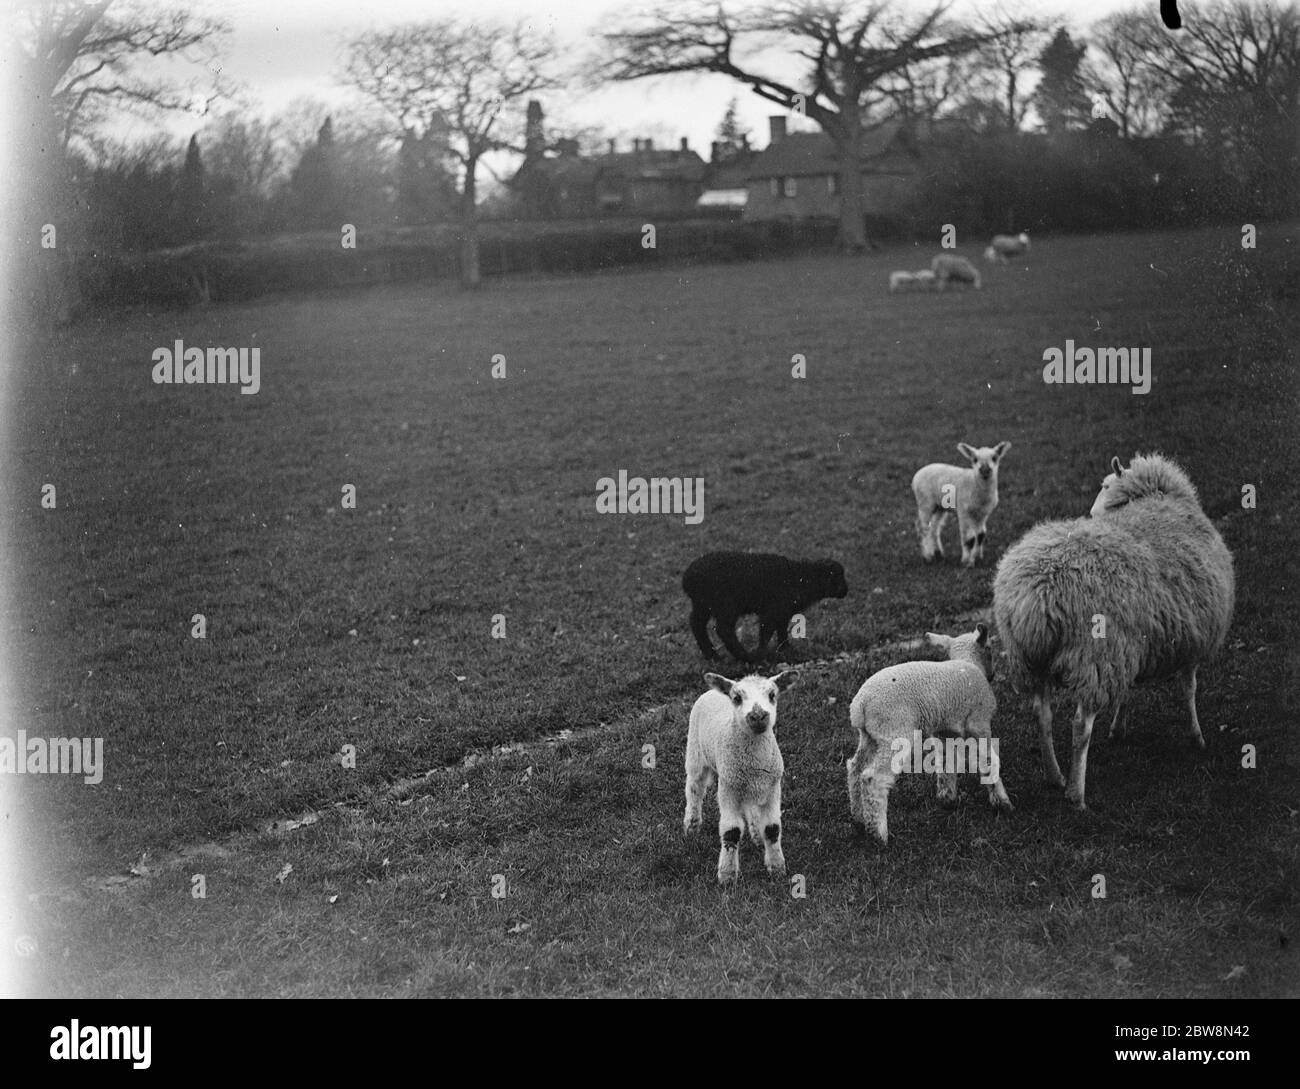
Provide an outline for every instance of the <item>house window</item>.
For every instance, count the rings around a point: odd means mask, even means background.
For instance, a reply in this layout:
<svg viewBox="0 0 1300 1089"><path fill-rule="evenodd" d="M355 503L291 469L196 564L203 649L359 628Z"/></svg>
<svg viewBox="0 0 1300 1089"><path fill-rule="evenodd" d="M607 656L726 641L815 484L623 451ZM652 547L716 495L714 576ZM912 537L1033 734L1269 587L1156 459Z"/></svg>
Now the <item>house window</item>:
<svg viewBox="0 0 1300 1089"><path fill-rule="evenodd" d="M787 177L782 180L783 190L782 188L783 196L787 198L793 198L797 196L797 180L792 177Z"/></svg>
<svg viewBox="0 0 1300 1089"><path fill-rule="evenodd" d="M839 191L839 182L838 175L831 174L827 176L827 188L829 196L836 196Z"/></svg>

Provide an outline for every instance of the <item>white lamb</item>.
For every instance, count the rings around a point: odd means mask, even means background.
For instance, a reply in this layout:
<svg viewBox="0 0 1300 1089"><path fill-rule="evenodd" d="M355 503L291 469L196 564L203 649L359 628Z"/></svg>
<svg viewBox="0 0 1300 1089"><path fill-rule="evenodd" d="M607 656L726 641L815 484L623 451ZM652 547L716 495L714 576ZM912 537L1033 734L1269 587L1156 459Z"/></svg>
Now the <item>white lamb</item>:
<svg viewBox="0 0 1300 1089"><path fill-rule="evenodd" d="M786 874L781 841L780 808L783 762L775 734L778 691L792 684L796 674L788 670L769 678L754 674L736 682L709 672L703 676L712 687L697 699L690 714L686 759L684 832L691 833L701 825L703 799L711 783L717 782L720 848L717 873L719 883L733 883L739 878L739 845L743 829L747 829L755 845L763 845L766 869L777 878Z"/></svg>
<svg viewBox="0 0 1300 1089"><path fill-rule="evenodd" d="M1012 446L1004 440L993 447L974 448L965 443L957 443L957 448L970 462L969 468L942 463L933 463L918 470L911 481L917 508L917 521L922 554L926 562L943 557L942 530L949 515L956 510L962 549L962 565L971 567L983 557L988 520L998 503L998 468L1000 460Z"/></svg>
<svg viewBox="0 0 1300 1089"><path fill-rule="evenodd" d="M987 626L980 622L974 631L954 638L927 632L926 643L947 651L947 662L907 662L878 671L863 684L850 705L850 719L859 736L858 750L846 763L850 812L884 844L888 841L887 808L889 791L900 772L916 765L912 752L922 739L941 737L973 740L973 746L949 741L936 770L938 798L946 802L956 802L958 770L979 771L992 807L1008 813L1014 808L1001 782L996 741L991 740L991 720L997 705L989 682L993 673Z"/></svg>
<svg viewBox="0 0 1300 1089"><path fill-rule="evenodd" d="M913 275L914 280L917 286L924 290L930 290L935 286L936 278L934 271L928 268L916 271Z"/></svg>
<svg viewBox="0 0 1300 1089"><path fill-rule="evenodd" d="M949 282L968 283L977 290L981 288L981 274L967 258L951 254L939 254L932 259L931 268L934 274L938 290L945 290Z"/></svg>
<svg viewBox="0 0 1300 1089"><path fill-rule="evenodd" d="M985 253L986 261L1008 263L1008 258L1025 254L1028 250L1030 243L1028 233L1021 232L1018 236L1002 235L995 235L990 246L986 248Z"/></svg>

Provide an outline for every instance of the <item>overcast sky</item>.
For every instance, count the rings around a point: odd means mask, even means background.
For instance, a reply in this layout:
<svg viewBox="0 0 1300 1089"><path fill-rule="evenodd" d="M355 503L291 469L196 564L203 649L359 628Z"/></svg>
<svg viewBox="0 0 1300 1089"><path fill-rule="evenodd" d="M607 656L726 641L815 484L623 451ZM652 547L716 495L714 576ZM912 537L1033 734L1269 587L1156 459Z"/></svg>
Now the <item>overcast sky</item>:
<svg viewBox="0 0 1300 1089"><path fill-rule="evenodd" d="M338 84L343 42L359 31L450 15L471 19L523 20L535 29L551 33L560 44L560 58L572 64L591 54L599 43L592 32L648 9L650 4L629 4L624 0L534 0L382 0L368 7L346 0L213 0L202 8L221 15L233 28L223 45L223 77L237 82L262 112L275 112L302 95L340 102L346 93ZM736 97L741 118L757 147L767 143L767 116L779 110L727 77L682 75L588 89L577 86L540 95L549 121L596 127L626 139L634 135L655 137L656 144L676 146L683 135L707 159L709 144L731 97ZM1019 11L1065 16L1078 29L1113 10L1149 6L1152 18L1159 21L1159 0L1020 0ZM177 118L170 128L186 136L203 124L199 118ZM900 0L908 9L929 10L929 2ZM967 0L960 0L951 11L957 17L970 8Z"/></svg>

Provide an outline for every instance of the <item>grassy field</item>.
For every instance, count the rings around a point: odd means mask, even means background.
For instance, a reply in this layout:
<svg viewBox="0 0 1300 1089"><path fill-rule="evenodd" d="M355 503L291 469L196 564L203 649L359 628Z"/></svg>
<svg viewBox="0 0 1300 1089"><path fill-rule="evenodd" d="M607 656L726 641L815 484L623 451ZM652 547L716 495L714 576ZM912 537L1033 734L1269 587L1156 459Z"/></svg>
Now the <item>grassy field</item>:
<svg viewBox="0 0 1300 1089"><path fill-rule="evenodd" d="M17 964L34 993L90 995L1281 995L1300 991L1295 617L1300 227L1264 227L1257 251L1242 251L1236 230L1037 240L1028 265L990 270L983 292L888 296L887 270L923 266L930 251L494 283L477 294L423 284L105 319L33 349L12 381L5 478L8 595L3 628L15 722L35 735L104 737L105 780L4 776L0 788L24 800L28 929L38 951ZM1110 458L1152 448L1181 459L1237 560L1238 606L1228 651L1202 674L1200 704L1209 750L1192 751L1172 686L1140 691L1127 742L1094 741L1084 815L1041 781L1029 706L997 681L1003 775L1017 812L998 819L972 780L956 812L939 809L930 783L902 780L894 793L887 851L851 837L844 783L849 699L870 672L908 656L895 645L926 630L957 631L988 612L996 558L1038 519L1087 513ZM712 798L699 839L680 835L686 709L703 688L679 573L696 554L716 547L834 556L845 564L851 595L810 610L802 678L781 700L786 856L807 895L766 879L751 847L736 891L716 888ZM923 565L915 539L909 480L918 465L1009 439L985 566ZM150 383L151 351L180 338L188 345L261 346L261 392ZM1041 354L1069 338L1086 345L1152 346L1155 387L1044 386ZM597 514L597 480L618 474L705 478L705 518ZM57 485L57 509L38 506L43 483ZM1258 487L1258 509L1241 509L1242 484ZM206 616L207 639L190 638L193 614ZM311 824L266 828L311 812Z"/></svg>

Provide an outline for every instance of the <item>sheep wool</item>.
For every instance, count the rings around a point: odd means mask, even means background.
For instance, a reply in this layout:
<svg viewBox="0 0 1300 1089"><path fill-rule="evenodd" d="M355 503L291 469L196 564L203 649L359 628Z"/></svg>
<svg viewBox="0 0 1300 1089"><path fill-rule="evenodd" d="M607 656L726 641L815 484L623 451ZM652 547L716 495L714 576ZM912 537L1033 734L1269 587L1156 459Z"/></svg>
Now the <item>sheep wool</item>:
<svg viewBox="0 0 1300 1089"><path fill-rule="evenodd" d="M1190 717L1190 734L1204 747L1195 702L1197 667L1222 649L1236 601L1232 555L1201 508L1195 487L1174 461L1157 454L1136 457L1127 469L1116 459L1088 518L1043 523L1033 528L1003 556L994 580L994 617L1008 657L1010 678L1017 691L1031 694L1039 721L1040 754L1046 780L1066 788L1067 797L1080 809L1085 808L1086 763L1094 718L1105 707L1115 708L1115 733L1132 685L1177 676ZM1057 764L1052 739L1052 700L1060 698L1077 705L1068 786Z"/></svg>
<svg viewBox="0 0 1300 1089"><path fill-rule="evenodd" d="M945 802L956 802L958 770L979 770L993 808L1009 812L1013 807L1001 781L996 743L991 736L991 722L997 704L990 685L992 662L987 626L980 622L974 631L957 637L926 633L925 642L948 653L944 662L920 661L903 663L878 671L864 682L850 705L850 721L859 738L858 749L846 764L850 813L884 844L888 839L887 814L888 796L898 773L906 768L899 755L912 750L920 738L968 739L975 744L959 750L949 743L945 753L958 755L962 767L951 765L946 758L936 770L938 797Z"/></svg>
<svg viewBox="0 0 1300 1089"><path fill-rule="evenodd" d="M690 715L686 755L684 832L688 834L700 828L704 796L712 783L717 785L720 848L717 870L718 883L731 884L739 878L739 844L746 829L755 845L763 846L766 869L775 877L785 876L786 868L781 839L781 784L785 767L775 735L778 693L796 679L793 671L786 671L767 678L754 674L735 682L712 672L704 675L711 688L696 700Z"/></svg>

